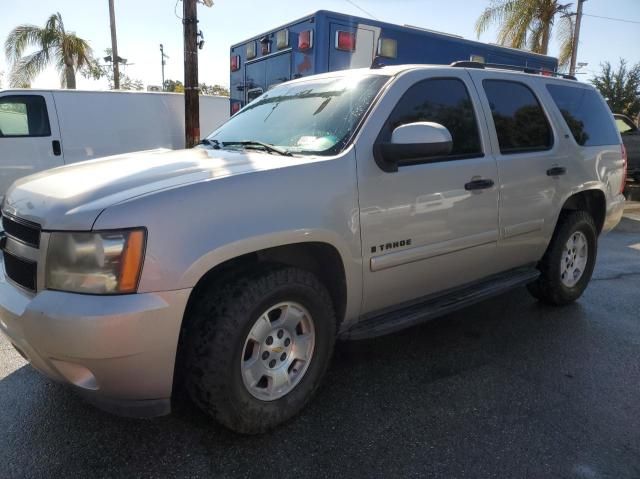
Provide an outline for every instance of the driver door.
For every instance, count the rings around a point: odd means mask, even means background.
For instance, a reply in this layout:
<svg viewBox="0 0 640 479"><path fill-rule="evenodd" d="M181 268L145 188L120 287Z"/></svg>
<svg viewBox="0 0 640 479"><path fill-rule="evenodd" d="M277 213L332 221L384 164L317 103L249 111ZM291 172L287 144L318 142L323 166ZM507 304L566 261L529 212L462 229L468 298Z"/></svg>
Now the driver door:
<svg viewBox="0 0 640 479"><path fill-rule="evenodd" d="M471 282L497 272L498 206L498 184L497 167L477 94L466 71L455 72L434 70L408 72L397 79L372 113L356 145L364 278L363 315ZM453 146L451 154L432 158L425 158L391 172L385 171L376 163L372 147L376 142L389 141L392 130L401 125L419 121L435 122L447 127L452 136ZM482 189L472 189L475 180L489 180Z"/></svg>

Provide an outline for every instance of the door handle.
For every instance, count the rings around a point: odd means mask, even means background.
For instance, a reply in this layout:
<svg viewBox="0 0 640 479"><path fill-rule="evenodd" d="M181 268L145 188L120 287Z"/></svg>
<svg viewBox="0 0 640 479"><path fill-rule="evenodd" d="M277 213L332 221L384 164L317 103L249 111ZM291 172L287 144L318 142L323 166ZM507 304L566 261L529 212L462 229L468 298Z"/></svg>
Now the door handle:
<svg viewBox="0 0 640 479"><path fill-rule="evenodd" d="M472 191L486 189L490 188L494 186L494 181L490 179L479 179L473 180L464 185L466 191Z"/></svg>
<svg viewBox="0 0 640 479"><path fill-rule="evenodd" d="M61 144L59 140L53 140L52 142L52 146L53 154L56 156L60 156L62 152L61 148Z"/></svg>
<svg viewBox="0 0 640 479"><path fill-rule="evenodd" d="M552 167L546 171L547 176L560 176L566 174L566 170L567 171L565 167Z"/></svg>

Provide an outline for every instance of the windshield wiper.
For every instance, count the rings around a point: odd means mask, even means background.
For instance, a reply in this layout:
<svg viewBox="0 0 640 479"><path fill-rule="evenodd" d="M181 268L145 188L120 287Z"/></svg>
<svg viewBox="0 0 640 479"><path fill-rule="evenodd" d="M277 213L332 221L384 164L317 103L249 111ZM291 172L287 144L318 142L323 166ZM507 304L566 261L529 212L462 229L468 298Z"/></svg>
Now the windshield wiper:
<svg viewBox="0 0 640 479"><path fill-rule="evenodd" d="M200 144L202 144L210 146L214 149L220 149L220 143L219 141L214 139L205 138L201 140Z"/></svg>
<svg viewBox="0 0 640 479"><path fill-rule="evenodd" d="M270 153L275 153L279 154L283 156L294 156L288 150L282 149L271 144L259 141L237 141L221 142L222 147L239 145L240 146L258 146L264 148L264 150Z"/></svg>

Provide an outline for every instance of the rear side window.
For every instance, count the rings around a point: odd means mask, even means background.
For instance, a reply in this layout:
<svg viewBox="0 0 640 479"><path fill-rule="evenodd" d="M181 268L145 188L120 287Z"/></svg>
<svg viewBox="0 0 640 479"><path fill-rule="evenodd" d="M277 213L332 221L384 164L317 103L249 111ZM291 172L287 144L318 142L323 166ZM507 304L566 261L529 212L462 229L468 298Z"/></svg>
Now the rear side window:
<svg viewBox="0 0 640 479"><path fill-rule="evenodd" d="M569 86L548 84L547 88L577 143L582 146L612 145L620 143L614 124L611 120L611 114L597 92L591 89Z"/></svg>
<svg viewBox="0 0 640 479"><path fill-rule="evenodd" d="M450 78L424 80L417 83L407 90L394 109L387 122L385 135L390 139L392 131L397 127L408 123L424 121L439 123L448 129L452 137L453 142L450 157L461 158L483 156L478 128L471 98L464 83L460 79Z"/></svg>
<svg viewBox="0 0 640 479"><path fill-rule="evenodd" d="M50 128L45 100L42 96L30 95L13 95L0 98L0 137L35 137L50 136Z"/></svg>
<svg viewBox="0 0 640 479"><path fill-rule="evenodd" d="M483 80L483 86L489 102L497 134L501 154L509 154L550 149L553 143L553 137L551 128L539 102L528 86L514 81L492 80Z"/></svg>

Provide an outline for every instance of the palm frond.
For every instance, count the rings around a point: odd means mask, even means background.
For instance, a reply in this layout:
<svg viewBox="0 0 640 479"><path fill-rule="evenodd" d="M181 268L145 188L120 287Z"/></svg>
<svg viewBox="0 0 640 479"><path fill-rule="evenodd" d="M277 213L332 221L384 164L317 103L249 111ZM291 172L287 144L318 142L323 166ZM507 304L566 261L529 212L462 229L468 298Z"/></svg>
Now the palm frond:
<svg viewBox="0 0 640 479"><path fill-rule="evenodd" d="M46 68L49 62L49 56L48 52L44 50L41 50L21 58L14 64L10 77L10 84L12 87L31 83L34 78Z"/></svg>
<svg viewBox="0 0 640 479"><path fill-rule="evenodd" d="M63 36L65 32L64 25L60 12L56 12L56 13L50 16L47 20L45 26L45 30L55 31L60 32Z"/></svg>
<svg viewBox="0 0 640 479"><path fill-rule="evenodd" d="M567 15L562 15L558 23L558 27L556 36L560 44L560 51L558 59L560 66L566 66L570 62L573 49L573 43L575 24L573 18Z"/></svg>
<svg viewBox="0 0 640 479"><path fill-rule="evenodd" d="M476 22L476 32L478 36L489 28L490 24L498 24L497 42L501 44L517 48L527 47L535 52L546 54L555 18L557 15L569 12L571 4L560 4L558 0L492 0L490 6L486 8Z"/></svg>
<svg viewBox="0 0 640 479"><path fill-rule="evenodd" d="M5 55L10 61L15 62L21 58L26 48L30 45L35 45L44 48L47 42L42 29L34 25L25 24L15 27L9 34L5 42Z"/></svg>
<svg viewBox="0 0 640 479"><path fill-rule="evenodd" d="M510 4L514 2L514 0L492 0L490 6L486 8L476 22L475 27L476 33L479 39L481 34L485 32L491 24L501 22L510 9Z"/></svg>
<svg viewBox="0 0 640 479"><path fill-rule="evenodd" d="M522 48L526 46L530 26L536 19L536 5L535 1L529 0L515 0L511 6L509 13L505 18L498 34L498 43L516 48Z"/></svg>

